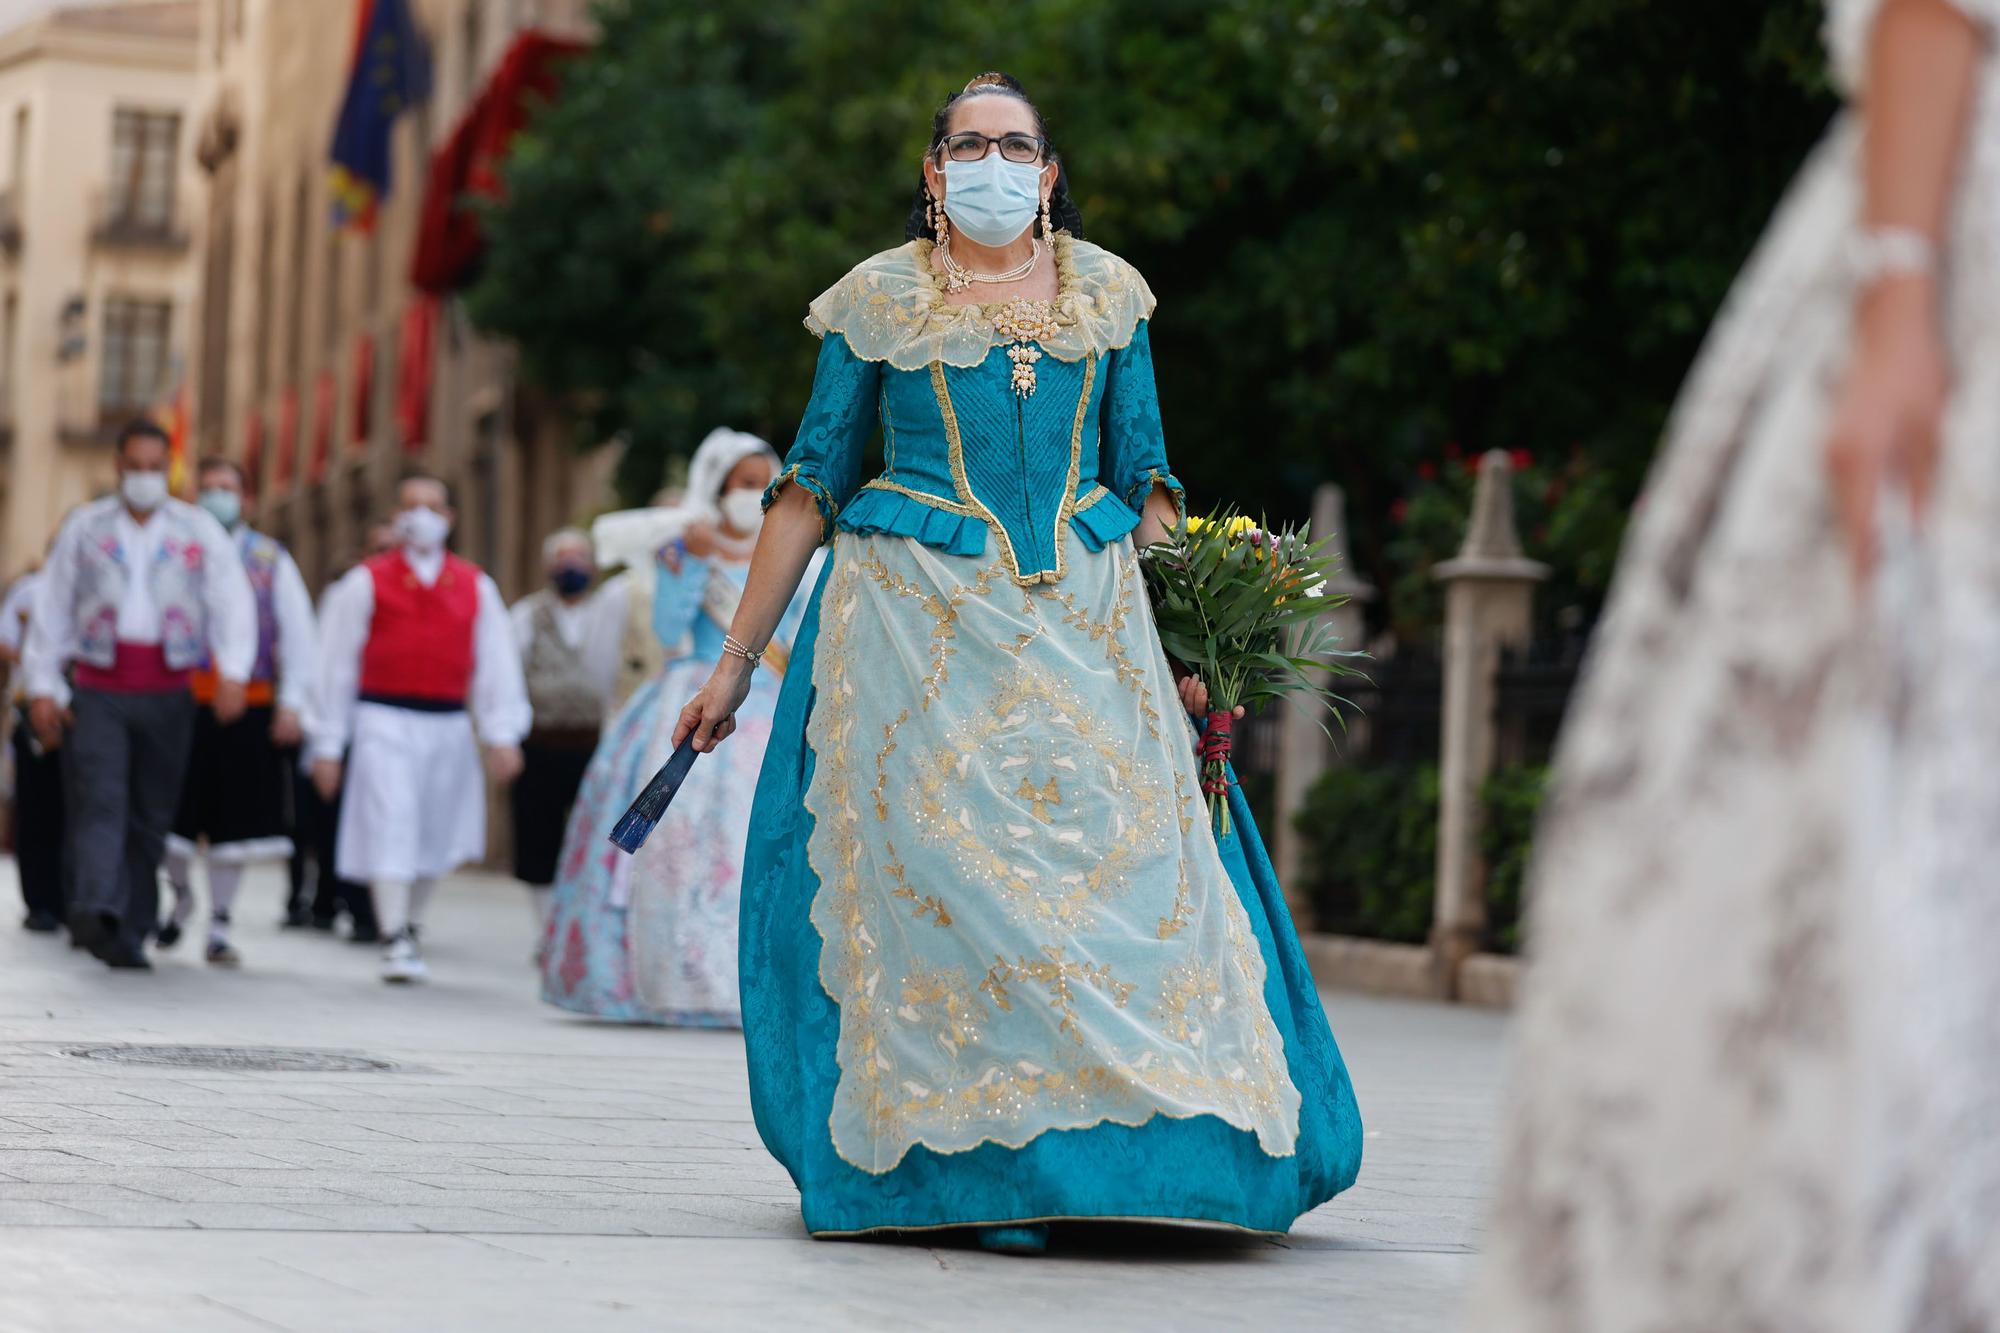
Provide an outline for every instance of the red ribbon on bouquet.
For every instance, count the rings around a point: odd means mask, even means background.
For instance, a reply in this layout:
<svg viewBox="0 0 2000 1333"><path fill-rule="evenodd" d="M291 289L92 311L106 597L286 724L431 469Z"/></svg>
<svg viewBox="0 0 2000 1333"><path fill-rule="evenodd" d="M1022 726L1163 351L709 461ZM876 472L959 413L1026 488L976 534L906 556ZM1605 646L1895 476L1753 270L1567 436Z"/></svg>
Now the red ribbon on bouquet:
<svg viewBox="0 0 2000 1333"><path fill-rule="evenodd" d="M1234 715L1231 710L1212 710L1207 716L1207 727L1201 738L1200 754L1204 764L1204 774L1201 785L1204 792L1217 795L1226 794L1229 784L1224 767L1231 753Z"/></svg>

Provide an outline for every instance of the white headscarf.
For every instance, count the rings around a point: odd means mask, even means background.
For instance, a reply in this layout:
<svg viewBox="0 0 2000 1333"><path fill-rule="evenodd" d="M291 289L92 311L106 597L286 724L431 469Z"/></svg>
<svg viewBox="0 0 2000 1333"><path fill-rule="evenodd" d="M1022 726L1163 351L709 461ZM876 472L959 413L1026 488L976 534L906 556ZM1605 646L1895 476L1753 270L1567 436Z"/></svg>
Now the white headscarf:
<svg viewBox="0 0 2000 1333"><path fill-rule="evenodd" d="M720 426L706 435L690 461L685 497L679 505L622 511L600 516L591 527L599 565L606 568L621 565L636 569L649 566L654 553L677 537L696 519L713 524L721 520L718 503L724 482L732 470L746 458L761 455L769 458L775 471L780 459L774 449L758 436Z"/></svg>

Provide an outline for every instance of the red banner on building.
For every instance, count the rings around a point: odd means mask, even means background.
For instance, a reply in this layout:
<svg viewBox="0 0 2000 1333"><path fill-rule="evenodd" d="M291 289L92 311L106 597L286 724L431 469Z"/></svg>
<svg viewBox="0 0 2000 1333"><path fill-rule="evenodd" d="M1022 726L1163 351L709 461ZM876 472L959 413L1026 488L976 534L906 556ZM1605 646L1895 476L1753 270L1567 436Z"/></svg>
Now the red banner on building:
<svg viewBox="0 0 2000 1333"><path fill-rule="evenodd" d="M399 341L396 392L395 423L404 451L411 455L421 454L427 441L438 312L438 302L430 296L417 296L406 309L401 324Z"/></svg>
<svg viewBox="0 0 2000 1333"><path fill-rule="evenodd" d="M442 295L465 285L475 270L485 244L476 208L467 203L468 195L495 200L502 194L501 166L511 142L538 104L555 98L560 90L561 64L587 48L583 44L531 30L518 36L481 92L432 159L411 271L412 284L422 290Z"/></svg>
<svg viewBox="0 0 2000 1333"><path fill-rule="evenodd" d="M312 428L312 440L307 482L316 485L325 480L330 457L336 393L335 377L331 371L322 371L315 380Z"/></svg>
<svg viewBox="0 0 2000 1333"><path fill-rule="evenodd" d="M254 502L263 491L264 419L261 411L253 409L249 414L245 424L243 452L241 462L245 476L245 482L248 498Z"/></svg>
<svg viewBox="0 0 2000 1333"><path fill-rule="evenodd" d="M373 424L373 389L375 354L375 340L371 335L361 334L355 345L351 385L351 422L350 440L358 451L364 451L372 436Z"/></svg>

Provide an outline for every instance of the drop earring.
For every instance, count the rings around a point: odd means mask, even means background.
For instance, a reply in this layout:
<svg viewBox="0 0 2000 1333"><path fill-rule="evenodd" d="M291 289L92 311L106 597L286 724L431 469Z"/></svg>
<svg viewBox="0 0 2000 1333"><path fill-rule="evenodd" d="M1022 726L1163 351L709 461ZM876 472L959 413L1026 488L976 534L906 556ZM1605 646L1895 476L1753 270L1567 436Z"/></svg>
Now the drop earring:
<svg viewBox="0 0 2000 1333"><path fill-rule="evenodd" d="M1045 195L1042 200L1041 211L1041 229L1043 238L1051 244L1053 243L1054 232L1051 218L1050 197Z"/></svg>

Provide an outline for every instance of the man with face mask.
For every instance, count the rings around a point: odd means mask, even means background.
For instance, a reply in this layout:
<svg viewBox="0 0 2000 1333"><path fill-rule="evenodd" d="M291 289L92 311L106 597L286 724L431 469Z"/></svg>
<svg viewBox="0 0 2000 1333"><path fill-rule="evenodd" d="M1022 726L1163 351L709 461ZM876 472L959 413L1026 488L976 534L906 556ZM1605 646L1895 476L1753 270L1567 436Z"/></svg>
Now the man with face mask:
<svg viewBox="0 0 2000 1333"><path fill-rule="evenodd" d="M539 918L544 918L570 813L602 727L619 663L625 604L622 584L591 591L596 573L592 542L585 532L568 527L546 538L542 551L548 585L517 602L510 613L534 716L534 726L523 746L524 770L512 790L514 875L531 888Z"/></svg>
<svg viewBox="0 0 2000 1333"><path fill-rule="evenodd" d="M315 787L330 802L346 780L336 844L336 871L341 878L370 884L384 944L382 980L408 984L428 977L418 937L425 908L437 878L485 853L485 798L478 743L485 744L487 773L503 785L518 778L532 714L507 612L492 578L444 548L455 515L443 480L413 473L398 487L397 550L367 559L331 587L322 606L322 672L308 723Z"/></svg>
<svg viewBox="0 0 2000 1333"><path fill-rule="evenodd" d="M181 793L197 706L189 688L193 670L210 663L217 673L211 710L224 725L240 718L257 653L256 603L235 542L207 511L168 496L169 442L159 426L142 420L124 428L117 444L118 493L74 510L62 527L38 592L24 657L33 729L45 750L64 746L73 890L67 920L74 938L113 968L148 968L142 945L158 921L158 870ZM74 664L74 691L64 678Z"/></svg>
<svg viewBox="0 0 2000 1333"><path fill-rule="evenodd" d="M175 894L174 908L158 934L162 948L176 944L193 906L192 866L205 839L211 913L205 955L211 965L236 966L241 960L228 937L234 900L246 864L289 857L292 849L292 773L317 656L313 605L294 560L279 542L252 529L243 518L244 476L235 463L212 456L197 466L198 504L234 536L257 603L257 653L247 690L247 709L239 720L225 724L210 713L197 714L189 772L167 854L168 877ZM193 693L198 703L212 704L219 682L211 666L193 673Z"/></svg>

